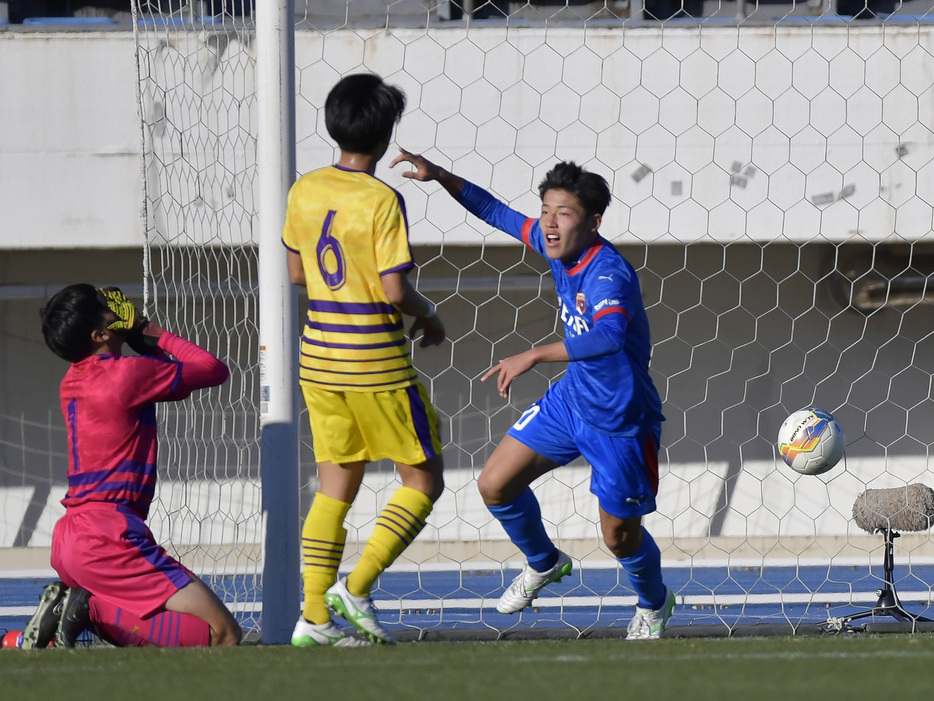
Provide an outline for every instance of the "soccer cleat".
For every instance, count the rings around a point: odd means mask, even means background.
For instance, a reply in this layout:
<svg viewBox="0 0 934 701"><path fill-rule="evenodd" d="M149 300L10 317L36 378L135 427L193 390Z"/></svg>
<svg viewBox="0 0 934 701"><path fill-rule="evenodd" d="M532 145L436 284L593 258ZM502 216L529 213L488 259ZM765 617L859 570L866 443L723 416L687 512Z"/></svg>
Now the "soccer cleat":
<svg viewBox="0 0 934 701"><path fill-rule="evenodd" d="M55 647L74 648L78 636L88 627L90 616L89 599L91 595L89 591L80 587L72 587L67 590L63 603L61 615L55 636Z"/></svg>
<svg viewBox="0 0 934 701"><path fill-rule="evenodd" d="M342 631L331 621L319 625L313 624L300 617L297 622L291 638L291 645L303 648L321 646L346 647L362 647L372 645L369 641L347 635Z"/></svg>
<svg viewBox="0 0 934 701"><path fill-rule="evenodd" d="M530 605L533 600L538 597L540 590L550 583L558 582L572 572L573 566L570 557L562 551L558 551L558 559L555 565L545 572L538 572L526 565L524 569L513 581L499 599L496 608L499 613L509 614L519 611Z"/></svg>
<svg viewBox="0 0 934 701"><path fill-rule="evenodd" d="M63 609L63 601L66 597L67 589L66 585L60 581L55 581L45 587L40 597L38 608L23 631L22 649L45 649L55 637Z"/></svg>
<svg viewBox="0 0 934 701"><path fill-rule="evenodd" d="M660 609L655 610L636 607L636 613L628 625L626 640L648 640L662 638L675 608L675 597L672 591L666 588L665 602Z"/></svg>
<svg viewBox="0 0 934 701"><path fill-rule="evenodd" d="M363 598L352 595L347 588L345 579L341 579L329 588L325 594L325 603L330 610L342 617L350 623L367 639L375 643L394 644L395 640L380 624L377 619L374 605L370 598Z"/></svg>

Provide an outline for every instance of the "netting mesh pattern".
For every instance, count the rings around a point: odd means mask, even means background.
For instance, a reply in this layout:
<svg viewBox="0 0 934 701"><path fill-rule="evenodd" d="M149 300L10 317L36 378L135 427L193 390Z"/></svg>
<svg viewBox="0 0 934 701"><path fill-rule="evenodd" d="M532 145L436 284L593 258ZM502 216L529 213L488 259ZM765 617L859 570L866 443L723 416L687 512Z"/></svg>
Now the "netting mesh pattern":
<svg viewBox="0 0 934 701"><path fill-rule="evenodd" d="M607 177L615 196L601 230L633 262L640 276L654 338L652 371L665 403L659 510L645 521L662 547L669 584L680 596L680 623L808 622L875 598L881 541L852 524L851 505L864 489L927 482L934 331L926 280L934 273L932 163L931 27L923 22L816 25L647 25L439 22L431 11L421 25L329 23L306 14L295 37L298 172L332 163L337 153L324 128L323 98L341 75L373 70L405 90L409 103L394 141L454 170L530 216L538 213L537 182L557 160L573 160ZM151 303L156 315L232 362L233 382L165 417L163 493L153 519L166 538L232 588L227 600L258 612L260 552L256 315L255 164L254 38L248 22L141 24L139 43L141 111L144 119ZM551 283L543 262L469 216L437 186L411 183L387 168L388 157L376 173L405 196L418 268L412 279L437 304L451 342L414 356L445 423L447 487L424 532L374 592L380 606L394 613L388 623L421 631L449 627L586 627L624 625L634 596L601 544L587 464L573 463L535 484L549 533L582 564L572 583L556 588L518 622L489 612L519 557L479 500L475 478L501 435L562 370L542 365L518 381L508 404L478 378L500 356L560 338ZM834 413L848 435L846 460L824 477L800 477L783 466L774 449L775 432L787 413L812 403ZM371 530L377 512L398 483L390 465L374 465L348 519L350 562ZM904 599L928 602L931 543L925 532L898 541ZM302 514L316 485L311 443L302 419Z"/></svg>

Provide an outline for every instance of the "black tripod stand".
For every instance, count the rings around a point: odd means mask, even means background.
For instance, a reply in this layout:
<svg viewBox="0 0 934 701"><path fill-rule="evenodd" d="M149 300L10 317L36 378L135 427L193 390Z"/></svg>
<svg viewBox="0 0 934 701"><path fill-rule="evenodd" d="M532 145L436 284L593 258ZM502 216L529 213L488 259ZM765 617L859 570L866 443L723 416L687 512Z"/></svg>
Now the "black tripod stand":
<svg viewBox="0 0 934 701"><path fill-rule="evenodd" d="M894 583L894 563L893 544L895 538L900 537L899 533L894 531L890 528L884 528L885 545L883 567L883 586L876 591L878 598L876 604L872 609L848 616L828 620L824 627L831 630L844 630L852 621L866 617L885 616L891 616L899 621L908 623L927 622L932 620L921 616L915 616L904 609L898 597Z"/></svg>

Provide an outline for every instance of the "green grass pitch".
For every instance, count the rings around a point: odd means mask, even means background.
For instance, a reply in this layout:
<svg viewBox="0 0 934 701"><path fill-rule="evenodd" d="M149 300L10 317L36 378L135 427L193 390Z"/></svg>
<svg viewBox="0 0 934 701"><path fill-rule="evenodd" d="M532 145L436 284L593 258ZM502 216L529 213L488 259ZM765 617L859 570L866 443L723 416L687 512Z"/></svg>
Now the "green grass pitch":
<svg viewBox="0 0 934 701"><path fill-rule="evenodd" d="M929 699L934 686L934 637L927 635L859 635L758 638L672 639L650 642L609 640L494 642L473 643L427 642L361 649L297 649L286 646L245 646L234 649L91 649L0 652L0 696L4 699L59 699L99 701L114 699L250 699L431 700L620 699L645 701L718 699L797 701L803 699Z"/></svg>

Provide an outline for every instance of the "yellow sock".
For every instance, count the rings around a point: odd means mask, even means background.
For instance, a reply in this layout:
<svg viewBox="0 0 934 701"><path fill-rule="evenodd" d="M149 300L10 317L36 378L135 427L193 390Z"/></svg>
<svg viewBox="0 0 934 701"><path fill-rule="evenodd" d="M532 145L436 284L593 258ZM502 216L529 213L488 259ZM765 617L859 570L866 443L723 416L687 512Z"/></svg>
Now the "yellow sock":
<svg viewBox="0 0 934 701"><path fill-rule="evenodd" d="M359 561L347 578L347 587L351 594L362 597L368 596L373 585L380 574L393 563L396 559L424 528L425 522L433 507L433 502L424 494L412 488L400 487L393 495L378 517L372 534L366 545Z"/></svg>
<svg viewBox="0 0 934 701"><path fill-rule="evenodd" d="M346 537L346 531L343 527L343 522L351 506L350 504L316 493L302 530L304 600L303 617L314 624L322 624L330 620L330 615L324 603L324 595L327 590L336 580L339 566L342 558Z"/></svg>

